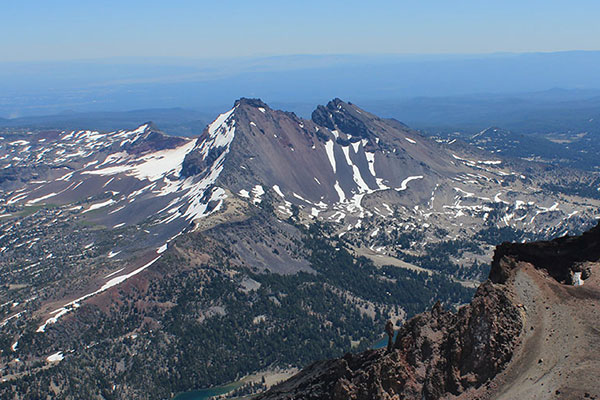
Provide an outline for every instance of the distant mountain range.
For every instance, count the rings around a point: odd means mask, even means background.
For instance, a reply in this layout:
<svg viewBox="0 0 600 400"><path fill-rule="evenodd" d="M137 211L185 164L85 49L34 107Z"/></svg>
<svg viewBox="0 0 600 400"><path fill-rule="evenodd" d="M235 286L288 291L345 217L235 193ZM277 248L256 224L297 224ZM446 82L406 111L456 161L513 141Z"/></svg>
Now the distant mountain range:
<svg viewBox="0 0 600 400"><path fill-rule="evenodd" d="M162 128L177 136L192 136L201 134L205 127L207 122L212 119L212 115L182 108L175 108L171 109L159 109L137 110L122 112L63 112L59 114L23 117L8 119L0 119L0 130L4 128L72 130L80 130L91 129L103 132L107 132L122 129L134 129L139 126L140 121L152 121Z"/></svg>
<svg viewBox="0 0 600 400"><path fill-rule="evenodd" d="M164 59L119 59L33 63L4 63L0 65L0 117L14 117L57 114L67 110L82 112L182 107L216 114L229 105L232 98L246 96L261 97L269 103L307 117L315 106L334 96L348 99L379 115L395 117L416 126L410 114L402 114L401 101L416 98L440 98L482 95L485 104L469 101L471 110L486 118L486 125L504 126L493 118L502 114L503 109L516 111L514 102L505 102L501 109L488 107L495 102L486 101L486 97L500 95L509 99L516 94L543 92L557 88L586 92L600 89L600 79L596 73L600 58L600 52L586 51L549 53L450 55L305 55L215 60ZM452 123L456 120L450 110L462 100L456 99L447 104L448 110L437 121ZM420 121L431 122L439 107L424 110L427 116ZM468 117L469 109L464 109L460 114ZM547 99L548 95L541 95L535 101ZM381 107L373 107L378 103L383 103Z"/></svg>

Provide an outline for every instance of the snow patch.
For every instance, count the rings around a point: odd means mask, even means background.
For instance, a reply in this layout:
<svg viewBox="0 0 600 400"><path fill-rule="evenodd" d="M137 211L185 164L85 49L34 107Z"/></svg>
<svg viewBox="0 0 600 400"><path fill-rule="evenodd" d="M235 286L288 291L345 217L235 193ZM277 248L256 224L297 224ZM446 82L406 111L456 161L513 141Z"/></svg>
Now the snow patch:
<svg viewBox="0 0 600 400"><path fill-rule="evenodd" d="M23 145L27 145L31 142L29 142L25 140L15 140L17 141L10 142L7 144L15 146L18 145L25 146Z"/></svg>
<svg viewBox="0 0 600 400"><path fill-rule="evenodd" d="M494 202L498 203L511 204L501 199L500 196L502 193L501 191L494 196Z"/></svg>
<svg viewBox="0 0 600 400"><path fill-rule="evenodd" d="M584 284L584 282L581 278L582 272L574 272L573 275L572 280L573 278L573 285L576 286L580 286Z"/></svg>
<svg viewBox="0 0 600 400"><path fill-rule="evenodd" d="M499 165L503 162L499 160L490 160L488 161L478 161L478 163L488 165Z"/></svg>
<svg viewBox="0 0 600 400"><path fill-rule="evenodd" d="M116 203L115 200L111 199L108 200L103 202L93 204L86 210L81 213L86 213L94 210L108 206L114 203Z"/></svg>
<svg viewBox="0 0 600 400"><path fill-rule="evenodd" d="M49 362L53 363L62 361L64 358L63 353L59 351L47 357L47 362Z"/></svg>
<svg viewBox="0 0 600 400"><path fill-rule="evenodd" d="M31 200L30 199L27 203L27 205L32 205L52 197L56 196L59 193L51 193L44 196Z"/></svg>
<svg viewBox="0 0 600 400"><path fill-rule="evenodd" d="M567 219L569 219L573 217L574 216L580 212L577 210L575 211L574 211L568 214Z"/></svg>
<svg viewBox="0 0 600 400"><path fill-rule="evenodd" d="M343 202L346 200L346 196L338 181L336 180L334 187L334 188L338 194L340 203L341 202Z"/></svg>
<svg viewBox="0 0 600 400"><path fill-rule="evenodd" d="M347 164L352 168L353 172L353 179L355 183L356 183L358 187L360 192L367 192L371 190L363 179L361 175L360 170L356 165L354 165L350 158L349 149L347 145L342 148Z"/></svg>
<svg viewBox="0 0 600 400"><path fill-rule="evenodd" d="M407 185L410 181L419 179L423 179L423 176L421 175L417 176L412 176L408 177L401 182L401 187L399 188L394 189L398 191L403 191L407 189Z"/></svg>
<svg viewBox="0 0 600 400"><path fill-rule="evenodd" d="M273 189L276 193L277 194L281 197L284 198L284 195L281 190L279 186L277 185L273 185Z"/></svg>
<svg viewBox="0 0 600 400"><path fill-rule="evenodd" d="M470 197L474 197L474 193L467 192L457 187L454 187L454 190L465 195L465 197L469 198ZM433 200L433 195L432 198Z"/></svg>
<svg viewBox="0 0 600 400"><path fill-rule="evenodd" d="M260 185L255 185L253 189L252 188L252 193L254 196L253 200L251 201L256 205L262 202L262 194L263 196L265 192L262 186Z"/></svg>
<svg viewBox="0 0 600 400"><path fill-rule="evenodd" d="M121 253L121 251L117 251L117 252L110 251L107 257L108 259L113 258L120 253Z"/></svg>
<svg viewBox="0 0 600 400"><path fill-rule="evenodd" d="M79 307L79 303L89 298L120 284L135 275L141 272L156 262L160 257L160 255L146 264L128 274L122 275L114 278L105 283L102 287L95 291L87 294L66 304L62 307L53 311L51 314L55 314L54 317L48 318L35 332L45 332L46 327L50 324L57 323L58 319L74 309Z"/></svg>
<svg viewBox="0 0 600 400"><path fill-rule="evenodd" d="M365 155L368 163L368 167L370 172L373 177L376 177L376 174L374 166L375 160L375 153L367 152L365 152Z"/></svg>
<svg viewBox="0 0 600 400"><path fill-rule="evenodd" d="M127 164L119 165L88 171L83 171L82 174L99 175L105 176L123 173L141 179L147 179L152 182L156 181L168 175L173 174L178 175L185 157L196 146L196 140L192 140L179 147L172 149L163 150L143 156L138 164L133 165Z"/></svg>
<svg viewBox="0 0 600 400"><path fill-rule="evenodd" d="M334 153L334 142L330 140L331 141L326 142L325 145L326 155L327 153L328 158L333 170L334 174L336 173L336 163Z"/></svg>
<svg viewBox="0 0 600 400"><path fill-rule="evenodd" d="M126 268L120 268L122 269L118 269L118 270L111 273L105 276L105 280L106 279L117 274L118 273L124 270Z"/></svg>

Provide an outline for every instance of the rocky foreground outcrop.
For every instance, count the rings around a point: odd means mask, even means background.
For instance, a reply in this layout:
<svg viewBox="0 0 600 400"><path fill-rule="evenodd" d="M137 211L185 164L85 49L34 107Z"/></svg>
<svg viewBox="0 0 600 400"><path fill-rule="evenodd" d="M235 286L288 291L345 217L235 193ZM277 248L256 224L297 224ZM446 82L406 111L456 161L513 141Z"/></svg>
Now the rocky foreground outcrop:
<svg viewBox="0 0 600 400"><path fill-rule="evenodd" d="M480 286L472 302L455 312L445 311L438 302L431 310L413 318L400 328L392 351L372 350L357 354L347 354L342 358L317 362L258 398L262 400L305 399L361 400L380 399L432 399L449 398L472 399L593 398L600 397L600 385L595 377L600 371L599 341L600 337L600 295L598 274L593 275L600 257L600 225L580 236L560 238L552 241L526 244L505 243L497 247L489 279ZM573 276L577 273L588 279L580 282L584 286L573 286Z"/></svg>
<svg viewBox="0 0 600 400"><path fill-rule="evenodd" d="M489 279L497 283L505 283L512 274L512 269L516 262L527 262L545 270L548 274L561 283L572 283L574 275L579 272L585 275L590 274L588 263L595 262L600 259L600 224L579 236L566 236L545 242L527 243L504 243L496 248ZM507 263L507 260L512 260L512 263Z"/></svg>

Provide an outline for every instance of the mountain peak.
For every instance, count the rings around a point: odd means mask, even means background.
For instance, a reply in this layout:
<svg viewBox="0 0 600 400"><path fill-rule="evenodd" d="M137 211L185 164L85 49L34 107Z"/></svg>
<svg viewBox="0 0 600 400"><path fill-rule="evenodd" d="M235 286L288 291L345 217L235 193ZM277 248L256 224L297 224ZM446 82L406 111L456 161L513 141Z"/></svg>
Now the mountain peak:
<svg viewBox="0 0 600 400"><path fill-rule="evenodd" d="M331 130L338 130L347 134L364 138L368 138L370 135L367 122L372 119L372 116L350 103L345 102L338 98L334 98L325 106L319 105L316 110L312 113L312 120L317 124L326 127Z"/></svg>
<svg viewBox="0 0 600 400"><path fill-rule="evenodd" d="M260 99L258 98L247 98L243 97L235 101L234 107L239 106L245 106L257 108L262 108L267 109L270 107Z"/></svg>
<svg viewBox="0 0 600 400"><path fill-rule="evenodd" d="M175 148L181 145L185 142L185 139L173 136L170 136L159 129L151 120L141 125L133 131L136 135L129 144L124 147L131 154L139 154L151 151L156 151Z"/></svg>
<svg viewBox="0 0 600 400"><path fill-rule="evenodd" d="M160 131L160 130L156 124L152 121L148 121L143 124L143 125L147 126L145 128L146 133L148 131L154 130L152 131Z"/></svg>
<svg viewBox="0 0 600 400"><path fill-rule="evenodd" d="M361 115L359 114L363 111L357 107L350 102L347 102L341 99L336 97L328 102L325 107L328 111L336 113L348 113Z"/></svg>
<svg viewBox="0 0 600 400"><path fill-rule="evenodd" d="M335 98L328 102L327 107L336 107L340 105L342 106L347 104L349 104L339 98L335 97L337 98Z"/></svg>

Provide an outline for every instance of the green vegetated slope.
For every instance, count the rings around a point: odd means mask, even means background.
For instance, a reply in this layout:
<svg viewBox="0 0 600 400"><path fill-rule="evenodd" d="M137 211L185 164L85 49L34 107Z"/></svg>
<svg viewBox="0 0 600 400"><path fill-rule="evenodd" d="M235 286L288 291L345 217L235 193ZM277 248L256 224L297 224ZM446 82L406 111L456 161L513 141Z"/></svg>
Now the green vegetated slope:
<svg viewBox="0 0 600 400"><path fill-rule="evenodd" d="M391 315L410 316L424 310L439 298L448 306L467 302L474 292L439 274L419 273L391 266L377 267L368 259L354 256L344 239L331 238L328 226L316 223L306 227L298 223L294 229L298 231L297 251L306 255L311 269L284 275L239 265L233 244L213 239L211 230L181 235L145 276L119 289L118 293L81 306L80 310L61 324L50 327L44 335L34 334L37 324L31 322L19 340L18 350L25 362L9 368L20 378L0 384L0 393L7 398L16 397L43 398L50 392L56 398L165 398L179 392L230 382L246 374L274 367L304 366L316 360L340 355L348 351L365 349L380 337L384 323ZM70 349L62 362L48 366L43 360L35 361L37 355L51 353L53 349ZM269 220L268 210L259 210L244 223ZM12 341L9 330L2 333L3 351L8 351ZM276 242L277 238L264 237L265 243Z"/></svg>

